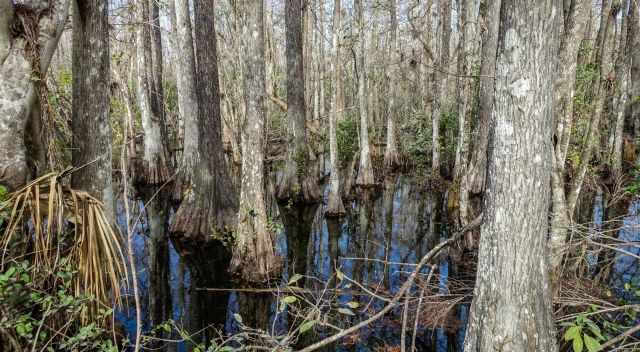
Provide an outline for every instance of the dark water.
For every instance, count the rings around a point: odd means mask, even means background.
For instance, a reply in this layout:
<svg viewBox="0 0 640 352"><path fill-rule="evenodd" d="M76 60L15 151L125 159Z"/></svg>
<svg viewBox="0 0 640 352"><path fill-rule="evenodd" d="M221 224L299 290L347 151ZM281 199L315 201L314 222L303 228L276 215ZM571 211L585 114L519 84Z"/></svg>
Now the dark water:
<svg viewBox="0 0 640 352"><path fill-rule="evenodd" d="M348 215L339 221L324 219L322 206L302 208L293 208L271 202L270 215L276 224L278 253L285 259L285 270L280 280L274 280L273 285L285 284L293 273L301 273L308 277L305 288L323 288L322 282L335 281L336 267L346 276L370 288L376 287L386 290L387 297L394 294L414 268L412 264L446 236L444 196L427 193L418 182L408 177L401 176L386 180L383 189L345 202ZM226 317L218 317L219 327L227 334L233 334L239 330L234 314L240 314L246 324L263 329L273 335L283 334L289 327L289 318L286 312L278 312L279 303L275 294L253 294L236 290L225 294L218 293L210 302L226 310ZM170 250L170 283L173 319L179 325L188 326L193 289L190 270L171 245ZM361 331L355 343L333 346L328 351L372 351L385 346L399 346L401 309L394 311L392 318L380 320L370 327ZM461 351L464 338L464 327L468 314L468 303L458 306L452 313L460 325L446 330L420 325L417 341L418 351ZM144 222L137 226L134 238L136 262L144 322L143 331L150 329L148 315L149 276L148 228ZM619 286L639 276L637 262L630 256L618 255L616 259L614 282ZM336 298L340 305L353 301L377 311L385 305L383 301L357 295L343 282L336 285L343 290ZM637 230L639 203L632 203L620 238L637 241L639 235ZM450 270L456 270L447 256L441 256L438 265L438 282L440 293L448 293ZM132 337L135 331L135 311L131 308L117 313L117 318ZM594 227L602 225L602 199L597 196L594 206ZM344 317L345 326L355 323L359 317ZM189 351L187 343L180 343L174 350ZM640 254L640 247L623 248L635 254ZM408 331L408 347L412 332ZM210 270L226 270L226 268L213 268Z"/></svg>

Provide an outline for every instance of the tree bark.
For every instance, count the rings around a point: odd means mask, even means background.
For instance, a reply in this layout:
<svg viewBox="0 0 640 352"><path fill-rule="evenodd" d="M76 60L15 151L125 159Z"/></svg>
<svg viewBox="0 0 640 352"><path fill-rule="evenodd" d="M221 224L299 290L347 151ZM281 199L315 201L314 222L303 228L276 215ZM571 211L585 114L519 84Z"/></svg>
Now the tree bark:
<svg viewBox="0 0 640 352"><path fill-rule="evenodd" d="M451 27L451 0L441 0L440 7L441 24L440 28L441 32L441 46L440 61L435 73L434 72L433 90L438 93L432 108L432 166L432 177L440 178L440 160L441 156L440 151L440 120L447 95L450 43Z"/></svg>
<svg viewBox="0 0 640 352"><path fill-rule="evenodd" d="M366 76L367 71L366 62L366 43L364 15L364 6L362 0L356 0L356 4L358 35L357 64L358 78L358 103L360 119L360 153L358 175L356 181L357 185L363 187L370 187L375 185L375 181L371 159L370 148L367 103L367 95L366 87L367 83Z"/></svg>
<svg viewBox="0 0 640 352"><path fill-rule="evenodd" d="M615 116L613 116L613 127L610 133L609 158L612 173L614 178L622 175L622 165L624 132L625 118L629 97L629 85L631 57L628 52L627 42L629 23L629 13L626 12L630 4L630 0L624 0L622 4L623 13L622 14L615 67L616 88L614 92L613 105Z"/></svg>
<svg viewBox="0 0 640 352"><path fill-rule="evenodd" d="M287 118L289 126L288 133L287 155L284 172L277 189L277 198L282 201L291 200L297 203L313 203L318 201L321 196L315 173L308 172L310 165L309 150L307 142L306 118L307 112L305 101L305 78L303 53L302 0L286 0L285 5L286 40L287 76Z"/></svg>
<svg viewBox="0 0 640 352"><path fill-rule="evenodd" d="M22 13L15 13L13 0L0 0L0 184L12 191L23 185L32 175L27 163L28 156L24 141L26 124L38 96L37 81L31 78L44 80L52 57L58 43L68 17L71 0L58 0L49 2L44 0L21 3ZM19 16L35 16L34 27L29 29L39 34L35 43L30 43L23 28L12 32L12 24L20 23Z"/></svg>
<svg viewBox="0 0 640 352"><path fill-rule="evenodd" d="M340 41L339 34L341 23L341 0L334 0L332 39L333 54L332 63L332 69L334 86L332 92L332 110L329 119L330 161L331 166L330 181L330 190L327 207L324 214L332 217L345 215L345 209L341 198L340 187L338 149L336 131L336 124L340 113L339 100L338 96L340 87L339 83L340 79Z"/></svg>
<svg viewBox="0 0 640 352"><path fill-rule="evenodd" d="M601 21L602 23L598 33L598 39L599 47L596 48L597 55L595 61L599 74L596 79L594 91L595 102L594 112L589 122L588 132L584 141L580 158L580 164L577 172L573 179L567 198L567 213L571 219L574 212L591 159L598 145L598 134L602 117L605 112L605 107L607 95L607 85L613 71L612 56L614 45L614 32L613 28L619 7L615 7L608 3L609 12L603 12L603 17L607 18ZM603 0L603 7L607 4Z"/></svg>
<svg viewBox="0 0 640 352"><path fill-rule="evenodd" d="M107 1L95 0L74 1L73 26L73 79L72 120L71 127L73 138L72 160L74 167L81 168L72 174L71 184L73 188L84 190L104 203L105 213L115 220L114 199L112 184L112 160L110 115L110 64L108 6Z"/></svg>
<svg viewBox="0 0 640 352"><path fill-rule="evenodd" d="M494 98L495 70L499 23L499 16L501 5L501 0L483 0L481 4L480 11L482 34L481 33L482 40L479 87L478 121L476 129L476 139L474 143L471 159L468 169L467 182L470 192L474 194L480 194L484 191L486 177L488 144L489 140L491 111L493 106Z"/></svg>
<svg viewBox="0 0 640 352"><path fill-rule="evenodd" d="M630 7L630 13L629 22L630 26L629 31L629 54L631 58L630 76L631 76L630 86L631 106L631 119L633 127L633 134L636 140L640 135L640 99L637 98L640 96L640 20L638 12L640 11L640 0L631 0ZM640 165L640 153L636 155L635 165Z"/></svg>
<svg viewBox="0 0 640 352"><path fill-rule="evenodd" d="M568 211L565 190L565 162L571 136L571 131L573 123L573 106L578 55L581 43L585 36L588 17L587 11L590 5L589 0L573 0L568 7L564 9L560 42L559 51L558 72L554 87L555 101L555 139L551 175L552 198L550 234L549 244L550 248L550 268L554 285L559 276L559 270L562 260L564 247L570 222L571 215Z"/></svg>
<svg viewBox="0 0 640 352"><path fill-rule="evenodd" d="M219 87L214 16L214 0L196 0L194 4L195 42L195 56L197 64L191 72L195 71L194 83L187 83L190 87L184 90L186 94L193 95L187 99L191 102L197 100L197 111L185 110L191 114L185 114L185 135L182 165L182 180L183 200L175 216L171 232L177 235L181 234L187 237L197 237L205 241L212 238L212 234L226 234L234 228L236 218L237 200L228 171L222 144ZM179 24L184 28L179 28L181 46L189 45L182 42L189 39L188 9L185 5L176 3L176 13Z"/></svg>
<svg viewBox="0 0 640 352"><path fill-rule="evenodd" d="M236 238L230 270L248 282L266 282L278 274L282 266L279 258L275 252L275 235L272 228L268 225L264 180L264 142L265 110L264 101L266 93L265 78L263 1L257 7L254 0L243 0L244 19L242 35L243 39L245 100L246 112L242 138L242 179Z"/></svg>
<svg viewBox="0 0 640 352"><path fill-rule="evenodd" d="M398 30L397 9L397 0L389 0L390 22L390 53L389 57L391 61L391 67L388 73L388 82L390 86L388 94L388 106L386 140L386 147L384 159L384 165L387 170L392 170L396 168L400 165L396 132L396 119L397 111L396 107L398 98L397 95L399 72L396 66L400 65L398 52L397 35Z"/></svg>
<svg viewBox="0 0 640 352"><path fill-rule="evenodd" d="M477 66L478 50L478 42L476 25L477 21L475 1L469 0L461 0L460 27L463 28L459 46L458 61L459 84L460 100L458 103L458 119L459 123L458 138L454 170L454 184L459 184L459 219L462 226L466 225L468 221L473 220L469 216L469 185L467 177L469 146L470 121L474 106L475 89L473 89L475 82L472 70Z"/></svg>
<svg viewBox="0 0 640 352"><path fill-rule="evenodd" d="M163 135L164 124L163 117L159 108L159 102L154 80L161 79L155 76L155 63L152 70L152 42L149 14L149 0L139 0L136 5L139 24L136 30L136 57L137 69L136 90L144 135L143 140L144 149L136 170L137 182L147 185L159 185L165 182L170 176L168 150L165 144L166 139Z"/></svg>
<svg viewBox="0 0 640 352"><path fill-rule="evenodd" d="M557 351L552 309L552 293L548 279L546 249L547 216L549 201L550 168L553 104L552 92L553 58L556 53L554 28L559 9L555 8L555 1L504 0L502 5L495 87L495 102L492 113L491 155L488 170L488 182L478 261L476 284L464 349L470 351Z"/></svg>

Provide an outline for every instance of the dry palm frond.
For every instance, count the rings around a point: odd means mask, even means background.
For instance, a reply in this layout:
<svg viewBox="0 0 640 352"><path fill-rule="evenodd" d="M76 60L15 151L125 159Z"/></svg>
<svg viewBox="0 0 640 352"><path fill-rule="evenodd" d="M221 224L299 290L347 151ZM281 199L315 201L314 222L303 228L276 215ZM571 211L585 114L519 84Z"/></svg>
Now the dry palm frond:
<svg viewBox="0 0 640 352"><path fill-rule="evenodd" d="M50 173L36 179L21 189L11 194L4 204L0 205L0 211L8 212L8 223L4 232L0 238L2 253L0 267L3 268L10 243L24 228L28 229L28 235L33 247L34 270L54 275L61 256L69 258L72 265L78 272L74 279L75 296L87 295L95 298L98 302L109 305L109 291L113 294L116 303L120 303L121 282L128 282L127 273L119 235L115 227L107 220L102 203L87 193L63 186L61 179L66 173ZM70 239L65 231L69 224L75 225Z"/></svg>

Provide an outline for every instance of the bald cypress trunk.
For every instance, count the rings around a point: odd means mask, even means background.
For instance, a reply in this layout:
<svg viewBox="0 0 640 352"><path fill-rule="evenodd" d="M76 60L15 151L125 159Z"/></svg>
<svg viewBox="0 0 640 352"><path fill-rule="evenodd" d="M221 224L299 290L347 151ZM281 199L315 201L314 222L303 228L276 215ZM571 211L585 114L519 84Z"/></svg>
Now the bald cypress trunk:
<svg viewBox="0 0 640 352"><path fill-rule="evenodd" d="M182 202L176 214L171 231L175 234L206 241L212 239L212 234L228 233L234 228L237 200L224 156L221 131L220 103L214 18L214 0L196 0L194 4L195 42L195 60L187 58L190 63L197 62L196 66L180 68L191 72L183 72L194 78L189 82L184 82L190 78L184 77L183 86L184 95L189 95L181 105L184 110L185 132L182 165ZM179 25L179 36L181 47L186 47L182 55L190 56L188 44L182 41L190 41L190 30L188 6L176 3L176 14ZM185 104L192 104L195 99L197 110Z"/></svg>
<svg viewBox="0 0 640 352"><path fill-rule="evenodd" d="M43 0L22 3L22 14L15 14L13 0L0 0L0 184L12 190L22 186L31 176L32 171L27 165L29 157L24 141L26 124L38 99L38 81L31 79L35 76L41 79L45 76L68 17L70 0L47 1ZM35 16L34 28L29 28L38 34L35 48L28 43L25 29L17 25L12 29L12 25L21 22L18 16ZM47 7L49 11L41 11Z"/></svg>
<svg viewBox="0 0 640 352"><path fill-rule="evenodd" d="M151 29L149 14L149 0L139 0L136 5L137 17L140 24L136 30L136 70L137 74L136 89L143 130L143 155L136 158L140 163L135 163L137 167L136 174L137 182L147 185L159 185L165 182L170 176L170 166L166 139L163 132L164 126L164 115L160 107L155 83L155 79L162 79L155 76L152 67L153 59Z"/></svg>
<svg viewBox="0 0 640 352"><path fill-rule="evenodd" d="M471 220L469 214L469 185L467 177L468 163L470 126L475 104L475 78L472 78L474 68L478 65L478 56L477 19L476 12L475 1L469 0L461 0L460 26L463 30L459 45L458 70L459 75L458 90L460 94L460 98L458 104L458 119L459 123L458 138L454 170L454 184L459 185L459 203L460 223L464 225Z"/></svg>
<svg viewBox="0 0 640 352"><path fill-rule="evenodd" d="M487 191L479 252L476 283L465 344L465 351L520 351L524 352L557 351L555 331L552 312L552 292L547 273L546 237L550 188L551 145L553 113L552 78L554 71L555 39L554 28L559 11L553 1L504 0L502 4L496 69L495 102L492 114L492 128Z"/></svg>
<svg viewBox="0 0 640 352"><path fill-rule="evenodd" d="M440 161L441 157L440 146L440 120L447 97L449 58L451 27L451 0L442 0L440 4L441 35L440 62L434 74L433 89L437 96L433 105L432 116L432 177L440 177Z"/></svg>
<svg viewBox="0 0 640 352"><path fill-rule="evenodd" d="M480 9L480 13L482 33L481 35L482 41L478 101L478 119L472 153L467 175L467 182L470 192L476 194L482 193L485 187L486 172L487 166L487 157L489 137L491 112L494 100L494 83L496 56L499 24L499 16L501 5L501 0L483 0Z"/></svg>
<svg viewBox="0 0 640 352"><path fill-rule="evenodd" d="M98 199L103 201L107 215L115 218L112 182L112 169L111 130L109 113L110 87L110 64L108 6L106 1L98 0L88 0L86 1L74 1L73 26L73 82L72 121L71 126L73 137L72 160L74 167L83 167L72 174L71 184L73 188L85 190Z"/></svg>
<svg viewBox="0 0 640 352"><path fill-rule="evenodd" d="M264 8L262 0L257 5L254 0L243 0L244 19L242 32L244 65L244 87L246 110L245 120L242 130L242 177L237 231L230 271L238 275L244 280L250 282L265 282L278 274L281 268L281 263L275 252L275 234L268 224L264 181L265 113L264 99L266 94L264 48Z"/></svg>
<svg viewBox="0 0 640 352"><path fill-rule="evenodd" d="M631 61L630 74L631 78L630 87L630 97L636 97L640 96L640 20L638 12L640 11L640 0L631 0L630 7L630 15L629 22L630 26L629 31L629 53L631 57ZM640 137L640 99L636 99L632 98L631 103L631 123L634 127L634 139ZM640 158L636 157L635 165L640 165Z"/></svg>
<svg viewBox="0 0 640 352"><path fill-rule="evenodd" d="M358 109L360 117L360 153L358 175L356 181L356 185L364 187L373 186L375 182L370 152L369 127L369 121L367 101L367 82L366 77L367 73L365 49L366 51L366 42L364 15L364 6L362 0L356 0L357 23L358 31L357 66L358 72Z"/></svg>
<svg viewBox="0 0 640 352"><path fill-rule="evenodd" d="M332 63L332 78L334 86L332 90L332 97L331 102L332 108L329 119L329 134L330 156L331 171L330 176L330 191L328 199L328 204L325 213L328 216L340 216L344 215L345 211L340 192L340 178L338 149L336 132L337 134L336 126L340 112L339 102L340 76L339 70L340 64L340 37L341 15L341 0L334 0L333 18L332 41L333 52Z"/></svg>
<svg viewBox="0 0 640 352"><path fill-rule="evenodd" d="M397 12L397 5L396 0L389 0L390 22L390 40L389 57L392 63L388 77L390 86L389 90L388 105L386 147L384 159L385 167L390 170L400 166L397 142L396 131L396 107L398 99L397 94L397 90L399 86L398 81L399 75L396 68L399 64L399 60L397 38L398 27Z"/></svg>
<svg viewBox="0 0 640 352"><path fill-rule="evenodd" d="M307 112L305 101L305 78L303 53L302 0L286 0L285 5L286 39L287 83L287 118L289 126L288 135L287 156L283 176L277 188L277 198L281 200L291 200L297 203L312 203L318 201L321 195L316 174L308 171L311 166L309 156L310 152L307 142L306 116Z"/></svg>
<svg viewBox="0 0 640 352"><path fill-rule="evenodd" d="M573 105L578 55L581 42L585 35L588 18L588 12L589 0L573 0L563 12L562 32L559 48L558 75L554 85L555 103L555 115L556 119L554 151L552 161L552 200L550 234L549 246L551 250L550 257L550 269L552 273L552 278L555 282L559 275L557 271L562 261L563 251L571 216L567 207L565 185L565 162L571 136L571 130L573 123Z"/></svg>

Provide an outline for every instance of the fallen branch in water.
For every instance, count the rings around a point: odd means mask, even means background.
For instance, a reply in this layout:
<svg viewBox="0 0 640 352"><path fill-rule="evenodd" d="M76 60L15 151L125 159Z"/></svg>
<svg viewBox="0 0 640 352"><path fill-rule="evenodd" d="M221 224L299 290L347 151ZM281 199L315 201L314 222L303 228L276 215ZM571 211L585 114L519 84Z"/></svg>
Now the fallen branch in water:
<svg viewBox="0 0 640 352"><path fill-rule="evenodd" d="M412 286L420 270L444 248L458 240L464 234L480 226L482 222L482 214L462 229L446 240L442 242L429 251L420 261L417 265L415 269L404 283L396 294L382 310L369 318L353 326L302 349L298 352L311 352L337 341L342 338L347 336L369 325L382 317L396 306L399 301Z"/></svg>

